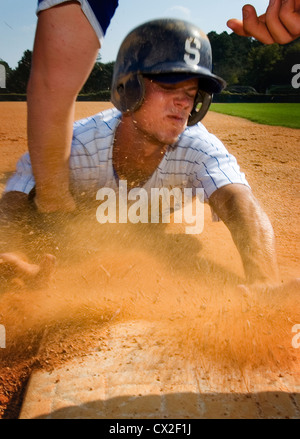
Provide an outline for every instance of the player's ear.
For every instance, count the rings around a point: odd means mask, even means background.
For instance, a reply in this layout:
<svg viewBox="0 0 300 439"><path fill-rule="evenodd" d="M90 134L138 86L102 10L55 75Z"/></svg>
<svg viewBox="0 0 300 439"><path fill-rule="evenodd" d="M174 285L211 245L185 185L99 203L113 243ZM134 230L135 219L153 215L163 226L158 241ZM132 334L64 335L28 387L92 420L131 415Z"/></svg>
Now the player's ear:
<svg viewBox="0 0 300 439"><path fill-rule="evenodd" d="M112 101L117 108L124 113L136 111L141 105L143 101L145 92L145 86L143 76L138 74L134 74L123 79L121 83L117 86L112 94Z"/></svg>

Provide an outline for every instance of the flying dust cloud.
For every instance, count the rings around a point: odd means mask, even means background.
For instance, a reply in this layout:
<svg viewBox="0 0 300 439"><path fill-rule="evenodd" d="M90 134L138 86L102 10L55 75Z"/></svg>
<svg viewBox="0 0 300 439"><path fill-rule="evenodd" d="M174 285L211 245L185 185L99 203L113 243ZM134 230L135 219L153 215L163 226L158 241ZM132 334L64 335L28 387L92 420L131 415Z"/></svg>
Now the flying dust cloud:
<svg viewBox="0 0 300 439"><path fill-rule="evenodd" d="M184 225L98 224L93 216L78 216L61 227L56 227L55 234L30 234L29 242L33 260L38 248L39 254L49 250L57 257L57 267L48 287L31 290L21 286L3 291L0 295L1 324L6 328L7 348L0 352L3 361L13 364L23 358L38 356L40 364L47 366L84 353L97 342L91 335L95 329L106 328L119 322L146 321L153 325L153 337L160 343L162 355L178 355L205 369L212 364L235 370L267 368L277 370L299 371L299 351L292 346L292 326L300 321L299 296L292 291L284 297L268 294L248 293L237 286L243 283L243 272L239 257L223 224L211 224L209 216L210 212L206 212L204 233L197 236L184 234ZM42 352L38 350L40 340L47 335L48 346Z"/></svg>

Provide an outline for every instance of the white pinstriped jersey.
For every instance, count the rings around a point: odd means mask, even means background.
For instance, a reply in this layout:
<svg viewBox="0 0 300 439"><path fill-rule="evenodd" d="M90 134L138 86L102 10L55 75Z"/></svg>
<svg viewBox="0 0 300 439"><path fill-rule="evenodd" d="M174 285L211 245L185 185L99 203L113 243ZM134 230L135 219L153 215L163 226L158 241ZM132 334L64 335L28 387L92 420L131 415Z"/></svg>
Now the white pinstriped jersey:
<svg viewBox="0 0 300 439"><path fill-rule="evenodd" d="M220 140L208 132L202 124L198 124L194 126L186 128L175 145L169 147L155 171L143 187L149 192L151 188L172 187L187 188L203 188L206 201L216 189L228 184L237 183L249 186L234 157L226 149ZM70 160L70 175L72 189L75 195L86 194L95 200L97 190L103 187L118 189L118 180L113 168L112 157L114 135L122 114L114 108L75 122ZM29 156L27 152L18 162L16 173L11 177L6 186L5 191L19 191L28 194L35 184Z"/></svg>

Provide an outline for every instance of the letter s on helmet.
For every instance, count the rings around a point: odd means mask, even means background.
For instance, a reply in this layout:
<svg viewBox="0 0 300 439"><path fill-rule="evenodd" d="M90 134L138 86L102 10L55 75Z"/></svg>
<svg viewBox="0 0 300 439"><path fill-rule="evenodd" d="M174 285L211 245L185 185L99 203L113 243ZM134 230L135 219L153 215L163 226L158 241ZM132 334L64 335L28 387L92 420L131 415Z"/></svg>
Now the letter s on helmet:
<svg viewBox="0 0 300 439"><path fill-rule="evenodd" d="M115 107L124 112L132 112L137 110L143 102L145 89L143 77L150 76L154 79L157 74L160 78L177 75L180 81L194 77L199 77L199 89L188 122L189 127L200 121L208 111L212 98L213 93L221 92L226 84L224 80L212 73L212 56L210 43L205 33L195 26L185 21L170 19L160 19L147 22L132 30L125 38L119 50L115 65L112 83L111 100Z"/></svg>

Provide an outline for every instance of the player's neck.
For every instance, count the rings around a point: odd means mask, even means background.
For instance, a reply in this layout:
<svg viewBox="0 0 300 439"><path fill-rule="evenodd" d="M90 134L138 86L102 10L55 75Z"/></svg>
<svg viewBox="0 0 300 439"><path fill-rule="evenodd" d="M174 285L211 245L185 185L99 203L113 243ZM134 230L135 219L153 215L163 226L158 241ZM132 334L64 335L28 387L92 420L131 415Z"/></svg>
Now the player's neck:
<svg viewBox="0 0 300 439"><path fill-rule="evenodd" d="M143 135L137 135L137 131L130 126L129 124L121 122L116 131L113 152L113 163L116 170L119 175L128 180L132 179L135 174L139 175L141 179L146 179L151 176L161 161L169 145L162 145L150 137Z"/></svg>

